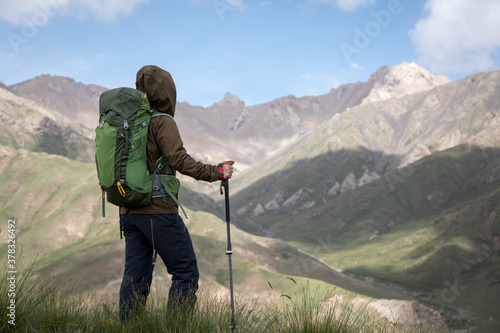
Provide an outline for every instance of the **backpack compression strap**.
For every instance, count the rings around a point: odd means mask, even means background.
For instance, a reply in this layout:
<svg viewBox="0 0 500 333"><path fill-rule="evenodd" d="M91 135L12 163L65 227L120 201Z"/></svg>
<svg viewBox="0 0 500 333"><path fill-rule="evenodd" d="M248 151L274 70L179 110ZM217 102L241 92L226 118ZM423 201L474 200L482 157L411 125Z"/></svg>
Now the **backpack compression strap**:
<svg viewBox="0 0 500 333"><path fill-rule="evenodd" d="M165 202L165 196L166 196L165 192L170 196L181 209L187 220L188 219L187 215L183 207L178 200L176 196L172 191L170 187L162 176L159 172L165 166L168 173L169 167L168 163L163 155L156 161L156 168L152 175L153 187L153 193L152 198L162 197ZM175 178L176 181L179 182L175 176L170 174L165 175ZM161 192L162 188L164 191ZM156 194L158 192L161 194Z"/></svg>

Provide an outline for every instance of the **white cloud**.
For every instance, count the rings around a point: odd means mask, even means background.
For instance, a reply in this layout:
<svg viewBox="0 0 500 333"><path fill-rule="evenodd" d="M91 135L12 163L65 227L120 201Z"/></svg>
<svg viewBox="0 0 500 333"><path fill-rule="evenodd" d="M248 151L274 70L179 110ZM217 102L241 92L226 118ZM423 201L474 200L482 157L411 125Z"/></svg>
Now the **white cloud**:
<svg viewBox="0 0 500 333"><path fill-rule="evenodd" d="M4 1L0 2L0 19L1 19L16 25L22 25L28 23L33 24L40 27L48 23L49 20L56 16L64 15L68 15L80 17L92 16L104 21L112 21L119 17L124 17L130 14L139 3L150 1L148 0L43 0L18 0L14 1Z"/></svg>
<svg viewBox="0 0 500 333"><path fill-rule="evenodd" d="M375 0L320 0L321 2L328 3L332 3L332 2L336 4L336 6L345 11L352 11L362 6L366 6L375 2Z"/></svg>
<svg viewBox="0 0 500 333"><path fill-rule="evenodd" d="M421 19L409 33L410 37L420 56L419 61L433 70L443 72L466 72L489 69L494 63L492 56L500 47L500 0L483 0L479 2L467 0L428 0L426 6L427 16Z"/></svg>
<svg viewBox="0 0 500 333"><path fill-rule="evenodd" d="M357 70L362 70L363 68L362 66L358 64L353 62L353 63L350 64L350 67Z"/></svg>
<svg viewBox="0 0 500 333"><path fill-rule="evenodd" d="M74 13L83 14L83 16L93 16L104 21L112 21L120 17L126 17L135 9L138 4L145 2L149 2L149 0L74 0L70 2L74 5L74 9L70 8L69 7L70 13Z"/></svg>

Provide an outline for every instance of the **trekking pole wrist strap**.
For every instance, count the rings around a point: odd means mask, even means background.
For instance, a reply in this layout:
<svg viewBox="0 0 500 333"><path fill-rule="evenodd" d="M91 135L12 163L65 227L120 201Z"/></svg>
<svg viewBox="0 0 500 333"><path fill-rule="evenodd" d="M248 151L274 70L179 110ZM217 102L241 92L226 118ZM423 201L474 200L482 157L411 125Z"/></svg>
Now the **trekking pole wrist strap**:
<svg viewBox="0 0 500 333"><path fill-rule="evenodd" d="M223 165L225 164L221 163L217 165L218 169L218 176L219 180L223 180L224 178L224 170Z"/></svg>
<svg viewBox="0 0 500 333"><path fill-rule="evenodd" d="M224 165L233 165L234 163L234 161L225 161L221 163L220 163L217 165L218 169L218 174L219 180L224 180Z"/></svg>

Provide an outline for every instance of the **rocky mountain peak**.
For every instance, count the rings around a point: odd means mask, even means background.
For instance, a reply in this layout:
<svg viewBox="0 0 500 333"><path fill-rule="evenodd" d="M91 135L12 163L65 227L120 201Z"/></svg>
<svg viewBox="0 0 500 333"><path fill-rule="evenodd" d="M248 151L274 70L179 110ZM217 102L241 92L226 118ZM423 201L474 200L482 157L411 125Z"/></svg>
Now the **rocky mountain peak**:
<svg viewBox="0 0 500 333"><path fill-rule="evenodd" d="M99 94L109 89L97 85L91 84L87 85L81 82L77 82L72 78L61 76L47 74L43 74L31 79L9 86L8 88L21 95L37 92L39 90L44 93L51 92L64 93L79 92L89 94Z"/></svg>
<svg viewBox="0 0 500 333"><path fill-rule="evenodd" d="M215 103L219 106L225 105L226 106L244 106L244 102L242 101L237 97L228 92L227 92L222 99L219 102Z"/></svg>
<svg viewBox="0 0 500 333"><path fill-rule="evenodd" d="M23 91L35 89L40 86L49 87L59 92L63 92L63 88L68 88L74 85L78 85L74 79L66 77L47 74L43 74L31 79L27 80L10 86L9 88L16 92L23 92Z"/></svg>
<svg viewBox="0 0 500 333"><path fill-rule="evenodd" d="M109 89L93 84L88 85L78 82L71 78L60 76L55 76L47 74L43 74L32 79L9 86L8 89L17 95L29 99L46 108L54 110L91 128L93 128L98 121L98 103L100 94Z"/></svg>
<svg viewBox="0 0 500 333"><path fill-rule="evenodd" d="M368 96L363 100L362 104L367 104L391 98L399 98L409 94L432 89L438 86L451 82L449 79L441 75L436 76L432 74L424 68L413 62L409 63L403 62L402 64L394 66L385 66L376 71L370 78L368 82L374 85Z"/></svg>

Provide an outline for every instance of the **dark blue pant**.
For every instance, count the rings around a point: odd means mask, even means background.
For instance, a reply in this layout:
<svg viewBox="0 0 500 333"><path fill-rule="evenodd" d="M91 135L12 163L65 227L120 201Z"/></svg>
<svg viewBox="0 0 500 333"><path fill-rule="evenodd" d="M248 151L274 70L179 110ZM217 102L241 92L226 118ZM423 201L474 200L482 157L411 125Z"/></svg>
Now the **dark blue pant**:
<svg viewBox="0 0 500 333"><path fill-rule="evenodd" d="M120 224L126 240L125 256L126 256L124 273L120 291L120 316L123 321L131 316L135 310L144 305L149 293L152 280L152 258L155 249L166 265L168 273L172 275L172 283L169 292L168 309L187 304L190 311L196 301L195 294L198 288L199 275L196 258L189 233L181 217L177 214L151 215L138 215L127 214L120 216Z"/></svg>

